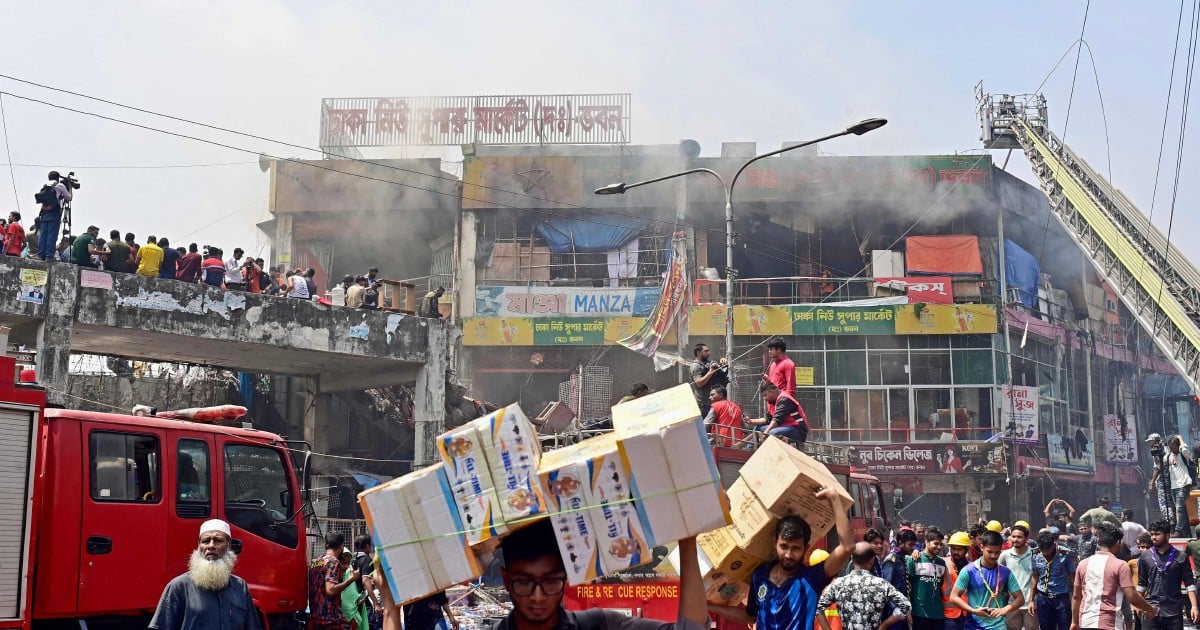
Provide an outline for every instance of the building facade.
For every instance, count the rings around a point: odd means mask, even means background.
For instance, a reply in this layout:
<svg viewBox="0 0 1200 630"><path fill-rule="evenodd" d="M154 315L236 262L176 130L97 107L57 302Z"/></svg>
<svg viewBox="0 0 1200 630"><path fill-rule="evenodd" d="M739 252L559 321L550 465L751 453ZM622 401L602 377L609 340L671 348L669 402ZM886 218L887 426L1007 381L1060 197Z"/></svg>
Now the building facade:
<svg viewBox="0 0 1200 630"><path fill-rule="evenodd" d="M735 398L752 417L764 413L756 388L767 365L766 342L782 338L796 367L797 394L814 429L809 439L855 446L858 467L883 479L902 518L957 528L984 518L1037 520L1048 499L1063 497L1082 511L1106 495L1147 521L1158 517L1143 491L1148 460L1142 442L1150 432L1193 436L1194 395L1051 216L1043 192L993 166L987 155L854 157L789 154L760 162L743 173L733 191L736 243L732 262L725 257L724 195L714 177L689 176L606 197L592 194L599 187L698 168L712 169L728 180L757 149L752 143L728 143L715 158L678 145L468 145L456 196L419 193L378 202L368 220L400 230L423 215L436 216L418 235L371 234L397 247L372 249L380 267L406 277L435 277L449 289L463 333L455 367L473 397L501 404L519 402L531 416L552 400L567 402L586 426L603 426L612 404L639 382L657 390L687 380L682 365L657 372L651 359L619 345L655 313L677 233L687 241L688 317L662 337L659 351L689 360L696 342L734 360ZM326 209L290 201L283 177L273 176L278 257L299 250L305 234L323 225L338 226L350 200ZM357 232L328 227L342 238L327 264L334 276L366 266ZM725 348L724 275L734 268L733 348ZM358 198L388 184L368 181Z"/></svg>

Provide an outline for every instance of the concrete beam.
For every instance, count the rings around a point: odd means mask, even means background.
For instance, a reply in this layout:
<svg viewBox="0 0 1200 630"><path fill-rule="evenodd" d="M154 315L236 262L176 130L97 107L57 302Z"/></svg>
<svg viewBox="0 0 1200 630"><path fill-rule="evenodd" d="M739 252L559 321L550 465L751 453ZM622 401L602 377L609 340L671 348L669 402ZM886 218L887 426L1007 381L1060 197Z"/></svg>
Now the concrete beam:
<svg viewBox="0 0 1200 630"><path fill-rule="evenodd" d="M421 368L415 364L381 371L376 370L317 374L314 378L317 392L321 394L329 394L350 391L358 391L411 383L417 380Z"/></svg>

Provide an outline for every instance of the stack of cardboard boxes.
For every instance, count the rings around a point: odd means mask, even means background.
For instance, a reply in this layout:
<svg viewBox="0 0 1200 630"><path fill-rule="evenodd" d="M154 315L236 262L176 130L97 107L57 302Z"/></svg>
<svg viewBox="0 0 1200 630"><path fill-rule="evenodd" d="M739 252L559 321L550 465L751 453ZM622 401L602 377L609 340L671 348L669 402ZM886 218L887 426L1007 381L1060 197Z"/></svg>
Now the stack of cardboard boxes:
<svg viewBox="0 0 1200 630"><path fill-rule="evenodd" d="M362 493L359 497L397 603L408 602L480 575L479 553L492 548L509 530L548 516L554 525L557 544L572 585L650 562L652 548L729 525L730 510L691 387L683 385L613 407L614 432L542 455L535 429L515 404L441 435L437 440L442 462Z"/></svg>
<svg viewBox="0 0 1200 630"><path fill-rule="evenodd" d="M853 502L850 495L824 465L776 438L768 438L741 468L739 477L727 492L732 514L732 525L698 536L700 562L709 602L738 605L746 597L752 572L772 556L775 548L775 529L778 519L787 515L799 515L811 526L813 543L819 540L834 526L834 514L827 500L815 498L815 493L825 487L837 488L847 509Z"/></svg>

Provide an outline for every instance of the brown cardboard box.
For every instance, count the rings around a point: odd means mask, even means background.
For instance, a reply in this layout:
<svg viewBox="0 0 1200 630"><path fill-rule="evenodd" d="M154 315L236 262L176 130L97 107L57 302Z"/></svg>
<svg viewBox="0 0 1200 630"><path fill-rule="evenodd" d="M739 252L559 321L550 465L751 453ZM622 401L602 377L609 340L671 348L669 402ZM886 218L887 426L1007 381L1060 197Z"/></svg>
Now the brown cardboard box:
<svg viewBox="0 0 1200 630"><path fill-rule="evenodd" d="M753 556L765 559L771 556L775 545L775 527L778 517L768 512L763 504L753 493L744 479L738 478L727 491L732 517L732 524L729 528L737 545Z"/></svg>
<svg viewBox="0 0 1200 630"><path fill-rule="evenodd" d="M709 559L702 548L697 549L699 568L701 573L706 594L706 601L713 604L738 605L744 602L749 591L749 576L758 565L753 563L745 580L741 581ZM668 558L677 571L679 567L679 551L677 547L671 551Z"/></svg>
<svg viewBox="0 0 1200 630"><path fill-rule="evenodd" d="M782 516L795 514L803 518L811 527L813 541L822 538L834 525L834 514L829 502L815 497L815 493L825 487L834 487L842 497L844 506L848 509L854 504L848 492L824 465L776 438L770 436L755 452L743 466L739 473L769 513Z"/></svg>
<svg viewBox="0 0 1200 630"><path fill-rule="evenodd" d="M702 534L697 537L697 544L712 565L714 571L729 575L733 581L749 583L750 577L754 570L764 562L766 558L751 554L737 545L730 525L716 530Z"/></svg>

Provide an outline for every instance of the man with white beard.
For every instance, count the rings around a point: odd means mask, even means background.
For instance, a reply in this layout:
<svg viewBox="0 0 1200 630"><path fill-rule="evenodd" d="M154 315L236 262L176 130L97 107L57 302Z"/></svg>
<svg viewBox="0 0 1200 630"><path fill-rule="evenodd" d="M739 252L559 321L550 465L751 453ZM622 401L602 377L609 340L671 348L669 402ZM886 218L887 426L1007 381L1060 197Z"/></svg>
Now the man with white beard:
<svg viewBox="0 0 1200 630"><path fill-rule="evenodd" d="M231 537L230 526L222 520L212 519L201 525L198 548L191 555L188 572L173 579L165 589L148 628L156 630L260 630L260 622L245 581L232 573L237 557L230 547Z"/></svg>

